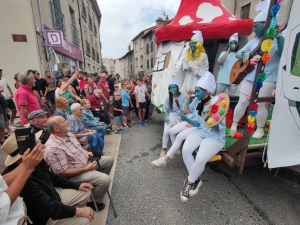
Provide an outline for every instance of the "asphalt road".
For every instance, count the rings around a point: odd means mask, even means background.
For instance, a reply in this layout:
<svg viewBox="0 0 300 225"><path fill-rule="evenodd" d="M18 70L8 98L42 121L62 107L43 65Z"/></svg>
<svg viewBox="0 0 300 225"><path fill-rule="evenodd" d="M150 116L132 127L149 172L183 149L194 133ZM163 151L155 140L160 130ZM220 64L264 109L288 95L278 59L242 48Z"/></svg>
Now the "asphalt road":
<svg viewBox="0 0 300 225"><path fill-rule="evenodd" d="M148 126L141 128L136 124L124 131L122 137L114 180L112 194L118 217L114 218L110 207L106 225L144 225L152 224L175 225L188 224L192 225L205 224L211 225L234 224L253 224L292 225L300 224L300 186L280 177L274 177L274 173L259 166L246 167L242 177L236 168L231 169L224 162L209 163L201 177L203 183L199 192L186 203L180 202L180 192L183 186L183 181L188 175L181 155L174 159L164 168L152 168L151 161L158 158L161 148L161 139L163 128L163 121L162 116L155 113L153 120L149 122Z"/></svg>

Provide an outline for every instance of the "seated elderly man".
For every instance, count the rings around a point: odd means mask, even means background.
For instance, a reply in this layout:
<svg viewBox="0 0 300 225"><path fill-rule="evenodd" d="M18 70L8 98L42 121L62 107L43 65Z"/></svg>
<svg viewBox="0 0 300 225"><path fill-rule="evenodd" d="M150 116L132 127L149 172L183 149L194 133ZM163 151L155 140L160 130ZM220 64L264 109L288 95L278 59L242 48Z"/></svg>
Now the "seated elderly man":
<svg viewBox="0 0 300 225"><path fill-rule="evenodd" d="M40 130L44 130L46 128L47 124L47 112L41 109L42 110L37 110L30 113L29 112L28 118L30 125L30 127L34 128L35 133L39 132Z"/></svg>
<svg viewBox="0 0 300 225"><path fill-rule="evenodd" d="M50 172L43 159L34 169L26 170L27 157L36 152L36 158L41 160L38 153L43 151L44 146L38 143L29 155L29 149L24 153L23 157L18 153L18 149L14 134L12 134L6 141L0 149L8 155L5 161L5 165L8 166L3 173L3 177L9 176L15 174L20 174L17 176L24 176L23 180L30 174L24 175L29 172L31 173L28 179L25 183L23 188L21 183L14 185L15 192L10 192L16 198L18 190L22 188L20 195L23 199L27 208L27 214L33 224L60 225L89 225L94 218L94 213L92 209L88 207L85 207L90 197L92 185L87 183L75 183L63 177ZM5 180L8 185L13 185L13 175L9 180ZM0 224L6 224L1 221ZM1 200L1 204L5 203ZM18 209L15 213L19 213ZM11 224L18 224L16 223L8 223Z"/></svg>
<svg viewBox="0 0 300 225"><path fill-rule="evenodd" d="M101 169L104 173L94 170L97 164L96 161L89 164L88 161L89 157L93 154L84 150L73 134L69 132L70 129L69 122L60 116L54 116L49 118L47 122L51 135L45 145L44 158L45 160L50 166L54 172L70 179L75 182L89 182L94 186L93 193L98 206L98 210L102 210L105 206L102 202L104 195L109 187L110 181L109 174L114 161L112 157L103 155L99 161ZM88 202L88 206L95 210L94 204Z"/></svg>
<svg viewBox="0 0 300 225"><path fill-rule="evenodd" d="M88 141L86 137L89 135L93 134L97 131L93 130L90 130L86 129L83 123L81 122L80 117L82 116L83 112L83 107L78 103L73 103L70 108L72 113L72 115L68 117L70 132L74 134L74 135L78 140L80 142L86 142Z"/></svg>

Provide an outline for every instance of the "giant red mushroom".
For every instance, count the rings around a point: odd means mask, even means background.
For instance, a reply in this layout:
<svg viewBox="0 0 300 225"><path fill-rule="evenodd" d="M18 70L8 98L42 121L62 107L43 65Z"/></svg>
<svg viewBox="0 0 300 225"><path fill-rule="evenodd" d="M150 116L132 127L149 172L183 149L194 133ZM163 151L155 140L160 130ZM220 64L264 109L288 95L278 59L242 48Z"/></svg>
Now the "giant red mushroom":
<svg viewBox="0 0 300 225"><path fill-rule="evenodd" d="M181 0L181 3L176 15L170 23L156 29L155 32L156 44L159 45L164 41L170 41L179 42L185 40L189 40L192 36L194 30L201 30L204 40L219 39L228 39L233 33L237 33L241 36L251 34L253 27L253 21L250 19L242 20L232 14L221 4L220 0Z"/></svg>

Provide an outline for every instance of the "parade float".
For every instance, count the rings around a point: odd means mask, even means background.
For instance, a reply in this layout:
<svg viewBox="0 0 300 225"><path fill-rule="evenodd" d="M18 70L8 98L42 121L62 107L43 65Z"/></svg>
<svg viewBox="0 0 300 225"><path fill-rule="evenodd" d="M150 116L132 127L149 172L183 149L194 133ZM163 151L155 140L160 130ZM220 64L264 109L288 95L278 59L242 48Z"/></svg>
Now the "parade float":
<svg viewBox="0 0 300 225"><path fill-rule="evenodd" d="M241 175L245 166L263 163L270 168L285 167L300 164L300 153L297 147L300 143L299 137L300 131L300 42L300 26L296 16L296 8L300 8L300 2L294 1L291 9L284 48L280 61L276 91L276 102L273 112L269 110L269 115L266 124L264 137L260 139L251 138L251 134L256 128L255 113L257 102L275 102L275 96L258 97L260 87L258 83L263 81L264 66L267 62L266 57L259 58L251 96L249 96L249 107L242 123L238 132L243 135L236 135L227 130L227 138L224 152L220 153L221 157L213 157L217 159L221 159L231 167L238 166ZM172 78L172 74L175 74L179 82L179 88L181 88L186 75L183 69L183 62L189 51L189 42L195 31L201 30L204 41L203 45L207 53L209 64L209 70L216 76L218 69L216 57L227 45L228 40L231 34L236 32L240 36L249 35L253 30L253 20L241 20L229 13L218 0L206 1L200 0L198 1L182 1L178 11L171 23L156 29L155 33L156 41L159 46L156 62L153 71L153 91L152 100L158 109L162 108L168 92L167 86ZM267 0L269 4L265 33L261 39L270 44L275 37L266 31L272 29L278 29L276 17L282 0ZM259 53L268 55L269 48L265 44ZM240 38L239 45L243 46L248 39ZM231 124L230 120L225 122L228 128ZM244 43L240 43L241 39ZM230 114L226 119L230 118Z"/></svg>

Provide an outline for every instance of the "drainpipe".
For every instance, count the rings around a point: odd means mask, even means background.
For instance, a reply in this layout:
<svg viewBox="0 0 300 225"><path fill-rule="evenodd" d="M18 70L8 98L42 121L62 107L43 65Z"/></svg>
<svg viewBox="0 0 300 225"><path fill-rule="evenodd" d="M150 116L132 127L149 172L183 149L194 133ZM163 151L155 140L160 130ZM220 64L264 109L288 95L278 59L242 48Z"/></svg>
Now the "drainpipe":
<svg viewBox="0 0 300 225"><path fill-rule="evenodd" d="M84 64L84 71L86 71L86 63L85 54L84 43L82 31L81 15L80 7L79 2L79 0L77 0L78 5L79 19L80 33L81 35L82 49Z"/></svg>
<svg viewBox="0 0 300 225"><path fill-rule="evenodd" d="M44 27L43 16L41 6L40 0L37 0L39 13L41 23L42 31L42 35L44 43L45 50L46 54L47 67L50 72L52 72L50 64L48 63L49 61L49 53L47 48L46 39Z"/></svg>

